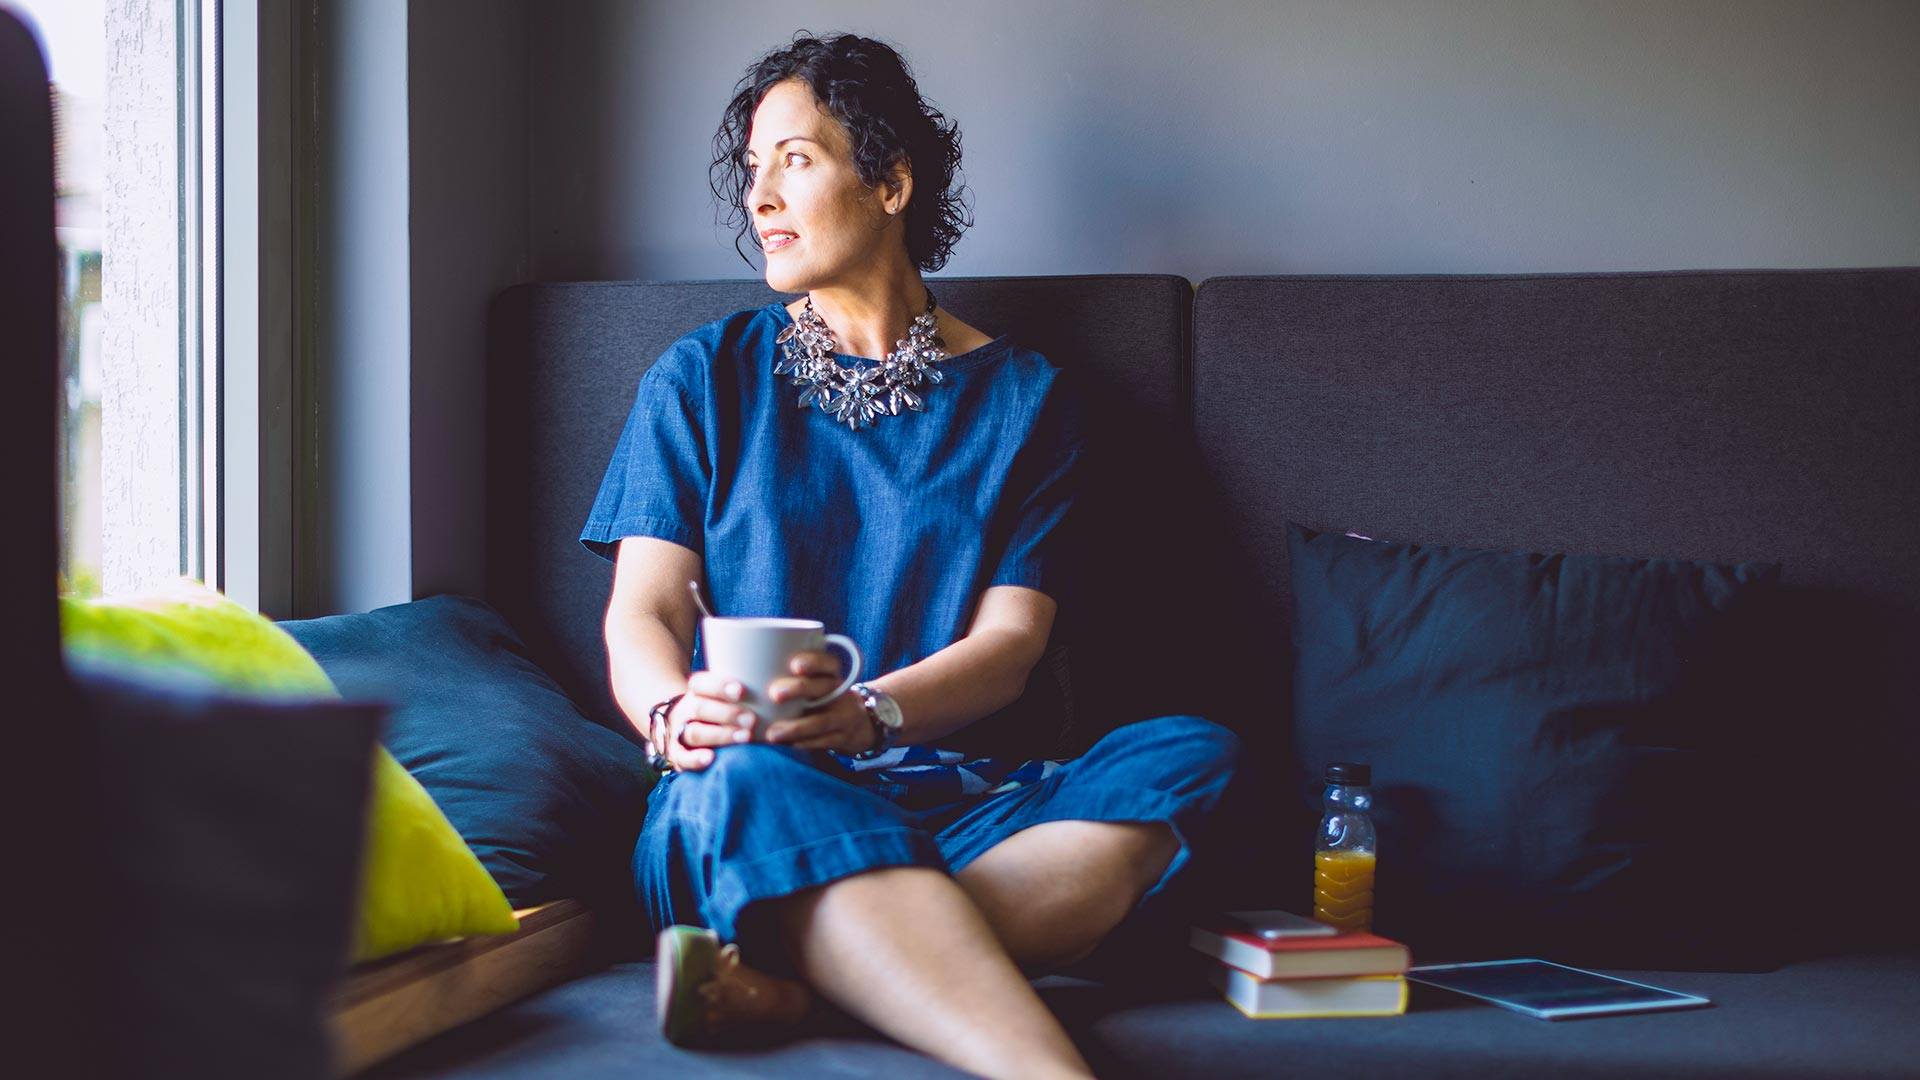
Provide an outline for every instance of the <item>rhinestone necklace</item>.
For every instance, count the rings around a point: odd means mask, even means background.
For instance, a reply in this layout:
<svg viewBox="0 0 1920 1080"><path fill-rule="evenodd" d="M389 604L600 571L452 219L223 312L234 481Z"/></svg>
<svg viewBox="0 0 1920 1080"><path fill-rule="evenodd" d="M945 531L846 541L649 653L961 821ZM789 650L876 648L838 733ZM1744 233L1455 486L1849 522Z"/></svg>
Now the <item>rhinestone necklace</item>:
<svg viewBox="0 0 1920 1080"><path fill-rule="evenodd" d="M907 338L899 340L882 362L855 368L844 368L834 360L836 342L832 331L814 309L810 294L799 317L776 337L785 357L773 367L774 375L792 373L791 385L805 387L797 401L802 410L812 404L855 431L872 423L880 415L898 415L902 405L915 411L924 411L923 399L914 389L924 381L939 384L946 375L936 366L948 357L943 339L936 334L935 301L929 289L927 309L913 320Z"/></svg>

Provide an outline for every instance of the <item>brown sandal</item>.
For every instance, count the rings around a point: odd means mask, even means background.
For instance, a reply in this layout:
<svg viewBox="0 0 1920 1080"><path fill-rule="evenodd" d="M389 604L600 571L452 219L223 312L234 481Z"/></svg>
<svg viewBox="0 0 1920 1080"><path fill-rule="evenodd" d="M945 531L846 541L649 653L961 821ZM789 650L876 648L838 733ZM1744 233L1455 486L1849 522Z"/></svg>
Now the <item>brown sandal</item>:
<svg viewBox="0 0 1920 1080"><path fill-rule="evenodd" d="M738 944L721 945L714 931L690 926L671 926L658 936L656 1013L663 1036L674 1045L688 1047L712 1045L721 1035L731 1041L747 1041L791 1031L809 1011L811 995L802 984L763 973L742 963Z"/></svg>

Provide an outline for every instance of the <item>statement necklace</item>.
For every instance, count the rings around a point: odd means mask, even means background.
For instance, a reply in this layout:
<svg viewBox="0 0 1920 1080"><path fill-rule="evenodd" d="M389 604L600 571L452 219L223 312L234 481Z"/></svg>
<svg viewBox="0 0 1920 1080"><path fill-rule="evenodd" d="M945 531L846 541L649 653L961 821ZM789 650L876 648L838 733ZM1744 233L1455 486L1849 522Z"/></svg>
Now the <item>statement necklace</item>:
<svg viewBox="0 0 1920 1080"><path fill-rule="evenodd" d="M814 405L855 431L870 424L880 415L898 415L901 406L924 412L924 401L914 389L924 381L936 384L944 380L944 373L935 366L948 357L943 339L936 335L935 301L929 289L927 309L913 320L907 336L880 363L854 368L843 367L834 360L836 341L832 331L815 311L810 294L800 315L776 337L785 357L772 368L775 375L792 373L792 385L805 387L797 399L800 409Z"/></svg>

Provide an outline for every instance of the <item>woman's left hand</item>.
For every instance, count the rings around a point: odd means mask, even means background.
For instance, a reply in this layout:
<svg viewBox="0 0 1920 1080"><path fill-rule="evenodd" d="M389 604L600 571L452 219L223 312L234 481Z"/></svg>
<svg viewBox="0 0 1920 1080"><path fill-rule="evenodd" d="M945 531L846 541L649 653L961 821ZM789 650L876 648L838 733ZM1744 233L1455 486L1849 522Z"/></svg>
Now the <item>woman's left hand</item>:
<svg viewBox="0 0 1920 1080"><path fill-rule="evenodd" d="M832 750L850 754L866 750L874 743L874 732L863 703L857 694L848 691L793 718L775 721L766 728L766 742L807 750ZM815 697L832 691L841 681L839 662L832 654L820 650L797 653L789 665L793 674L774 681L768 689L769 696L776 702Z"/></svg>

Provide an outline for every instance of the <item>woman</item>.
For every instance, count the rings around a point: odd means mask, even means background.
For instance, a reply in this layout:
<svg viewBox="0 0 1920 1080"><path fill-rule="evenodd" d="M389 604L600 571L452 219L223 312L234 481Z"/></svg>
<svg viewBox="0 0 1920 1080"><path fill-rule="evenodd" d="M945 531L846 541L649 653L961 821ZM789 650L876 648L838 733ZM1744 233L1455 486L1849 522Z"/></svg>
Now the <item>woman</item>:
<svg viewBox="0 0 1920 1080"><path fill-rule="evenodd" d="M820 997L909 1046L981 1075L1087 1075L1087 1066L1026 977L1086 956L1143 899L1162 893L1188 860L1188 835L1219 799L1238 750L1232 734L1198 717L1168 716L1120 727L1072 762L964 751L967 726L1014 703L1044 654L1073 557L1061 545L1086 439L1081 402L1060 368L1033 351L970 326L936 304L920 273L940 268L959 232L958 130L924 102L898 54L872 39L799 37L749 69L716 137L715 185L765 251L767 284L800 299L736 313L688 333L646 371L581 541L617 566L605 624L614 697L645 736L665 774L652 794L632 870L660 933L660 1018L668 1038L686 1045L797 1022ZM815 617L856 639L876 676L809 712L755 731L737 686L702 668L690 581L702 581L719 614ZM803 652L771 693L778 700L829 693L840 681L833 655Z"/></svg>

